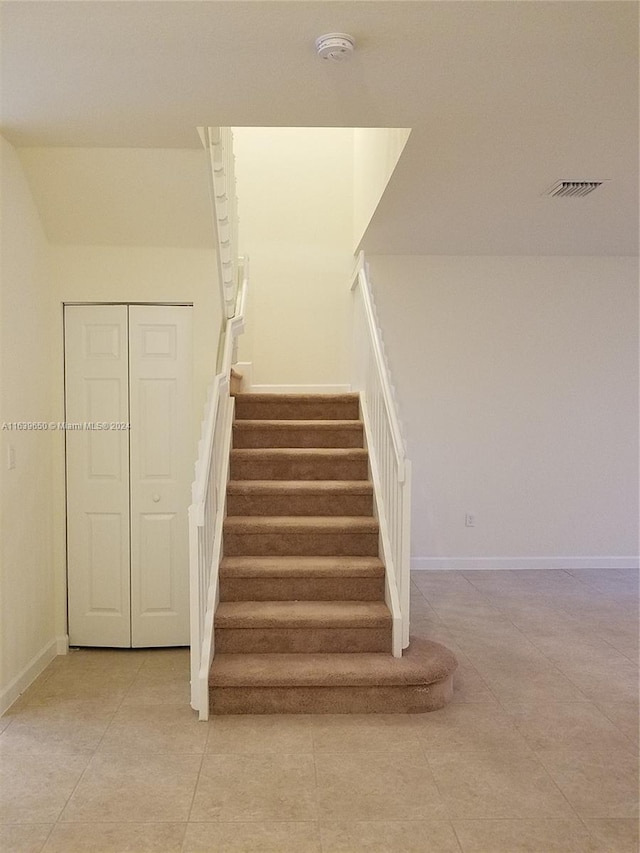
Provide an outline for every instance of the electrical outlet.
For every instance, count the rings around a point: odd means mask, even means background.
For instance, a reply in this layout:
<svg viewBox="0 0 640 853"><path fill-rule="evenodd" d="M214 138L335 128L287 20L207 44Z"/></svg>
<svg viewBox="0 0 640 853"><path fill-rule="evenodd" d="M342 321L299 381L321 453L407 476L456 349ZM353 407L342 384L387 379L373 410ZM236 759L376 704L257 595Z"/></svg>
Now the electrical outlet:
<svg viewBox="0 0 640 853"><path fill-rule="evenodd" d="M466 513L465 516L465 526L468 527L475 527L476 519L476 517L474 513Z"/></svg>

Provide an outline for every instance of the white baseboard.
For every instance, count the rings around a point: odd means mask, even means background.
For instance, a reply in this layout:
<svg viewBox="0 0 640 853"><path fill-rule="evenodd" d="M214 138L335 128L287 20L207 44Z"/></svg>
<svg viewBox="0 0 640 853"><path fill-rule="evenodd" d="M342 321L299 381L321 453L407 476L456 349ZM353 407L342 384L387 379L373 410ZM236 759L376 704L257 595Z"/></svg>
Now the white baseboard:
<svg viewBox="0 0 640 853"><path fill-rule="evenodd" d="M68 654L69 650L69 638L67 634L62 636L58 636L56 641L57 655L64 655Z"/></svg>
<svg viewBox="0 0 640 853"><path fill-rule="evenodd" d="M46 667L58 655L58 639L54 639L39 651L14 679L0 692L0 715L4 713L31 684Z"/></svg>
<svg viewBox="0 0 640 853"><path fill-rule="evenodd" d="M250 393L315 394L338 394L351 392L351 386L347 384L341 385L268 385L253 385L249 388Z"/></svg>
<svg viewBox="0 0 640 853"><path fill-rule="evenodd" d="M411 559L411 570L489 570L554 569L638 569L640 565L640 558L635 556L568 557L515 557L511 558L499 557L415 557Z"/></svg>

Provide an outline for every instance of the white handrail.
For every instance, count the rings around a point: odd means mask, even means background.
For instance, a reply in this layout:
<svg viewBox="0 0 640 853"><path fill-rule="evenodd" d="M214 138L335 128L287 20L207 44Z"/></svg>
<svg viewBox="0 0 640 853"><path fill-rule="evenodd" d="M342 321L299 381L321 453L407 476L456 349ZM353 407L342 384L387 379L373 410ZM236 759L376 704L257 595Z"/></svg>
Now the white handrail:
<svg viewBox="0 0 640 853"><path fill-rule="evenodd" d="M191 706L198 711L201 721L209 718L208 678L214 650L214 614L218 599L218 572L222 551L222 538L234 402L229 393L230 373L238 337L244 329L244 315L248 285L248 259L244 258L242 266L242 282L238 294L236 312L226 323L220 370L213 380L209 392L192 489L192 503L189 509L191 644Z"/></svg>
<svg viewBox="0 0 640 853"><path fill-rule="evenodd" d="M393 617L393 654L399 657L409 642L410 539L411 466L407 456L375 308L363 253L360 253L352 278L351 287L354 297L353 323L354 327L352 388L358 390L374 488L375 509L380 523L380 542L386 570L386 600Z"/></svg>

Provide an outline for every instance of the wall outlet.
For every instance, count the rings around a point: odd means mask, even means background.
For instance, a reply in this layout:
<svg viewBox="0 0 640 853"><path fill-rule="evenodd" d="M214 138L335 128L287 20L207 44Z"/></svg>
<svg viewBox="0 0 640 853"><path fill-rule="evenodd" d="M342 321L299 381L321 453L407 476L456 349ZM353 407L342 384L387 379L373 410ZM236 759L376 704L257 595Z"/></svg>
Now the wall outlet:
<svg viewBox="0 0 640 853"><path fill-rule="evenodd" d="M465 513L465 527L475 527L476 519L475 513Z"/></svg>

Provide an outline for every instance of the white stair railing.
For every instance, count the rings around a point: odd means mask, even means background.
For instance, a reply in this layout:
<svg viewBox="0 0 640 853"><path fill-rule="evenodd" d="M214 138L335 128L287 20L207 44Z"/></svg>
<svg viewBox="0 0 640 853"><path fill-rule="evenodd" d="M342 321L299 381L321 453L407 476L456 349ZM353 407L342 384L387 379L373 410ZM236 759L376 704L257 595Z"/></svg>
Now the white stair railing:
<svg viewBox="0 0 640 853"><path fill-rule="evenodd" d="M214 652L214 614L219 600L218 573L222 550L222 538L234 405L234 400L229 393L230 373L238 336L244 331L244 319L248 279L248 260L244 259L241 270L242 282L238 293L237 306L233 317L227 320L224 335L220 370L211 384L205 411L192 491L192 503L189 509L191 672L191 707L198 711L200 720L207 720L209 715L208 678Z"/></svg>
<svg viewBox="0 0 640 853"><path fill-rule="evenodd" d="M218 270L224 316L229 319L234 316L237 298L237 290L239 282L237 260L239 255L238 238L238 211L235 170L235 158L233 152L233 135L230 128L220 127L199 128L203 143L209 153L210 167L209 174L211 195L214 214L213 221L218 260Z"/></svg>
<svg viewBox="0 0 640 853"><path fill-rule="evenodd" d="M386 600L393 617L393 654L400 657L409 642L411 468L406 452L374 304L363 253L360 253L352 278L351 288L354 296L353 319L352 388L359 393L374 490L374 500L380 527L381 548L386 567Z"/></svg>

